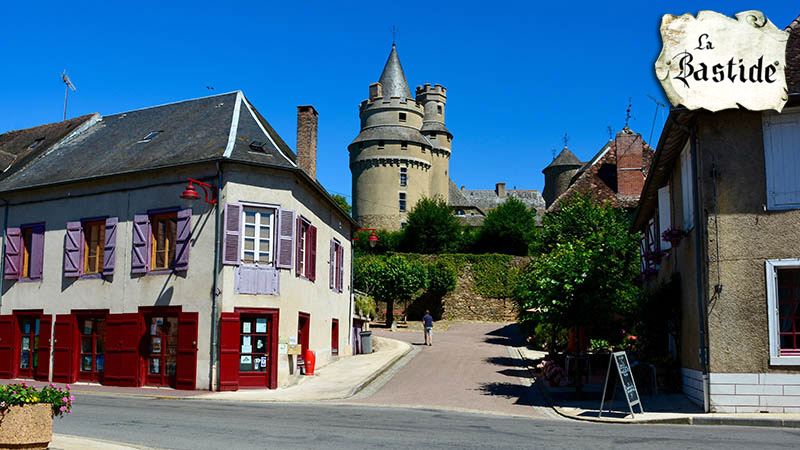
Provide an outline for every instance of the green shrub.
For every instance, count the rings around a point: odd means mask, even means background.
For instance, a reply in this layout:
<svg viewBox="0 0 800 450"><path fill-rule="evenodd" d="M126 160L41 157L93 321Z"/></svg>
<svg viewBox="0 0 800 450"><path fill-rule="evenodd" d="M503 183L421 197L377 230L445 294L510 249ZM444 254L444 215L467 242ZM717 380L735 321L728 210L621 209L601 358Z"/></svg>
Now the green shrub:
<svg viewBox="0 0 800 450"><path fill-rule="evenodd" d="M533 240L536 229L535 210L528 210L523 202L513 197L509 197L497 208L489 212L478 232L476 247L481 251L524 256L528 254L529 247Z"/></svg>
<svg viewBox="0 0 800 450"><path fill-rule="evenodd" d="M375 300L371 296L367 295L356 295L355 300L355 307L358 312L362 315L374 319L377 315L377 306Z"/></svg>

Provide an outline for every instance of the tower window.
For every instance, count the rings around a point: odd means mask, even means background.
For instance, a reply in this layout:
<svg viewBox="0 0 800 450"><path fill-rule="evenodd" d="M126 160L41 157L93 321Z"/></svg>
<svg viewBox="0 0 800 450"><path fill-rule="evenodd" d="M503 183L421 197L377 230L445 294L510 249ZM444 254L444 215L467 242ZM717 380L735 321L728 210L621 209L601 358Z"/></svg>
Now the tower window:
<svg viewBox="0 0 800 450"><path fill-rule="evenodd" d="M400 171L400 185L403 186L407 186L408 175L407 172L407 168L401 166Z"/></svg>
<svg viewBox="0 0 800 450"><path fill-rule="evenodd" d="M421 153L423 153L423 155L426 151L424 146L421 146Z"/></svg>
<svg viewBox="0 0 800 450"><path fill-rule="evenodd" d="M406 193L399 193L399 211L402 212L406 212Z"/></svg>
<svg viewBox="0 0 800 450"><path fill-rule="evenodd" d="M438 115L442 115L443 111L442 105L437 105L437 113Z"/></svg>
<svg viewBox="0 0 800 450"><path fill-rule="evenodd" d="M406 122L407 116L407 114L403 112L400 112L399 115L399 121L402 122Z"/></svg>
<svg viewBox="0 0 800 450"><path fill-rule="evenodd" d="M378 143L378 147L379 149L383 149L385 146L385 141L381 140Z"/></svg>
<svg viewBox="0 0 800 450"><path fill-rule="evenodd" d="M403 150L407 150L408 148L408 143L406 141L402 141L401 144L401 149Z"/></svg>

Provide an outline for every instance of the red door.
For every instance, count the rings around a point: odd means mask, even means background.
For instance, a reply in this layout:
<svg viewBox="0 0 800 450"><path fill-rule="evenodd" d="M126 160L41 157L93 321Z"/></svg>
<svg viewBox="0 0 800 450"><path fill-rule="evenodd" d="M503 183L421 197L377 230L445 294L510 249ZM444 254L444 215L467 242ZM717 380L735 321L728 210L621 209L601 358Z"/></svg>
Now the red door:
<svg viewBox="0 0 800 450"><path fill-rule="evenodd" d="M297 358L297 364L298 368L302 367L304 363L304 359L306 351L309 347L309 332L310 314L300 312L298 318L298 330L297 341L301 348L301 354Z"/></svg>
<svg viewBox="0 0 800 450"><path fill-rule="evenodd" d="M65 314L61 315L57 315L54 328L53 359L53 382L72 383L76 381L77 375L75 360L74 344L75 336L75 317L71 314Z"/></svg>
<svg viewBox="0 0 800 450"><path fill-rule="evenodd" d="M16 321L14 316L10 315L2 315L0 318L0 378L16 378L15 362L15 347Z"/></svg>
<svg viewBox="0 0 800 450"><path fill-rule="evenodd" d="M331 352L332 356L338 356L339 350L338 346L339 342L339 323L338 319L332 319L331 347Z"/></svg>
<svg viewBox="0 0 800 450"><path fill-rule="evenodd" d="M177 364L176 389L194 390L196 386L197 362L198 317L198 312L181 312L178 316L179 329L177 347Z"/></svg>
<svg viewBox="0 0 800 450"><path fill-rule="evenodd" d="M105 314L92 314L90 315L81 315L77 316L78 334L79 338L78 357L78 379L82 381L97 382L102 382L104 378L105 366L106 341L107 331Z"/></svg>
<svg viewBox="0 0 800 450"><path fill-rule="evenodd" d="M269 387L272 362L272 345L273 323L271 314L253 312L251 313L240 313L239 357L239 384L243 387Z"/></svg>
<svg viewBox="0 0 800 450"><path fill-rule="evenodd" d="M18 323L18 341L19 356L17 368L17 377L22 378L33 378L39 364L38 353L40 329L40 319L38 314L17 315Z"/></svg>
<svg viewBox="0 0 800 450"><path fill-rule="evenodd" d="M38 364L35 370L34 379L41 381L48 381L50 373L50 349L51 339L52 315L43 315L40 319L40 333L37 350L38 354L36 359L38 359Z"/></svg>
<svg viewBox="0 0 800 450"><path fill-rule="evenodd" d="M106 324L107 344L105 360L104 384L115 386L140 386L140 346L143 324L139 313L126 313L109 315Z"/></svg>
<svg viewBox="0 0 800 450"><path fill-rule="evenodd" d="M228 313L222 312L220 322L220 391L234 391L239 389L239 365L240 357L239 353L240 345L240 336L239 332L240 324L240 316L238 312Z"/></svg>
<svg viewBox="0 0 800 450"><path fill-rule="evenodd" d="M179 328L178 313L155 312L145 315L145 321L147 340L145 344L145 384L153 386L166 386L175 387L178 363L178 340Z"/></svg>

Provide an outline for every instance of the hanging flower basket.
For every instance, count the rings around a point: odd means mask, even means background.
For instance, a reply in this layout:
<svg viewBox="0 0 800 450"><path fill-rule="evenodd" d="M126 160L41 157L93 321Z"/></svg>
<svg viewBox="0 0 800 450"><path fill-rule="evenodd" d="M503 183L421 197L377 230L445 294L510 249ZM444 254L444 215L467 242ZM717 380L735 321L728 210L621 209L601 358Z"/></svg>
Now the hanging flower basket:
<svg viewBox="0 0 800 450"><path fill-rule="evenodd" d="M654 264L659 265L661 262L662 258L668 254L668 252L666 251L660 250L656 250L658 251L648 252L645 253L645 257L646 259Z"/></svg>
<svg viewBox="0 0 800 450"><path fill-rule="evenodd" d="M680 247L680 243L682 239L688 235L688 233L681 229L671 227L662 232L662 240L670 242L672 247Z"/></svg>

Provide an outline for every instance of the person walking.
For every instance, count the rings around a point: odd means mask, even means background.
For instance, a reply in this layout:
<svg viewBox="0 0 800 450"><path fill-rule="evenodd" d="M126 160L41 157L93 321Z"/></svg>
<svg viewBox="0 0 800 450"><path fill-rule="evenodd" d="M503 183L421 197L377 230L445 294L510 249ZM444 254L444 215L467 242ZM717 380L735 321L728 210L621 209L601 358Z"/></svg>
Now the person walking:
<svg viewBox="0 0 800 450"><path fill-rule="evenodd" d="M433 319L431 315L429 310L426 310L424 316L422 320L424 328L425 345L432 346Z"/></svg>

